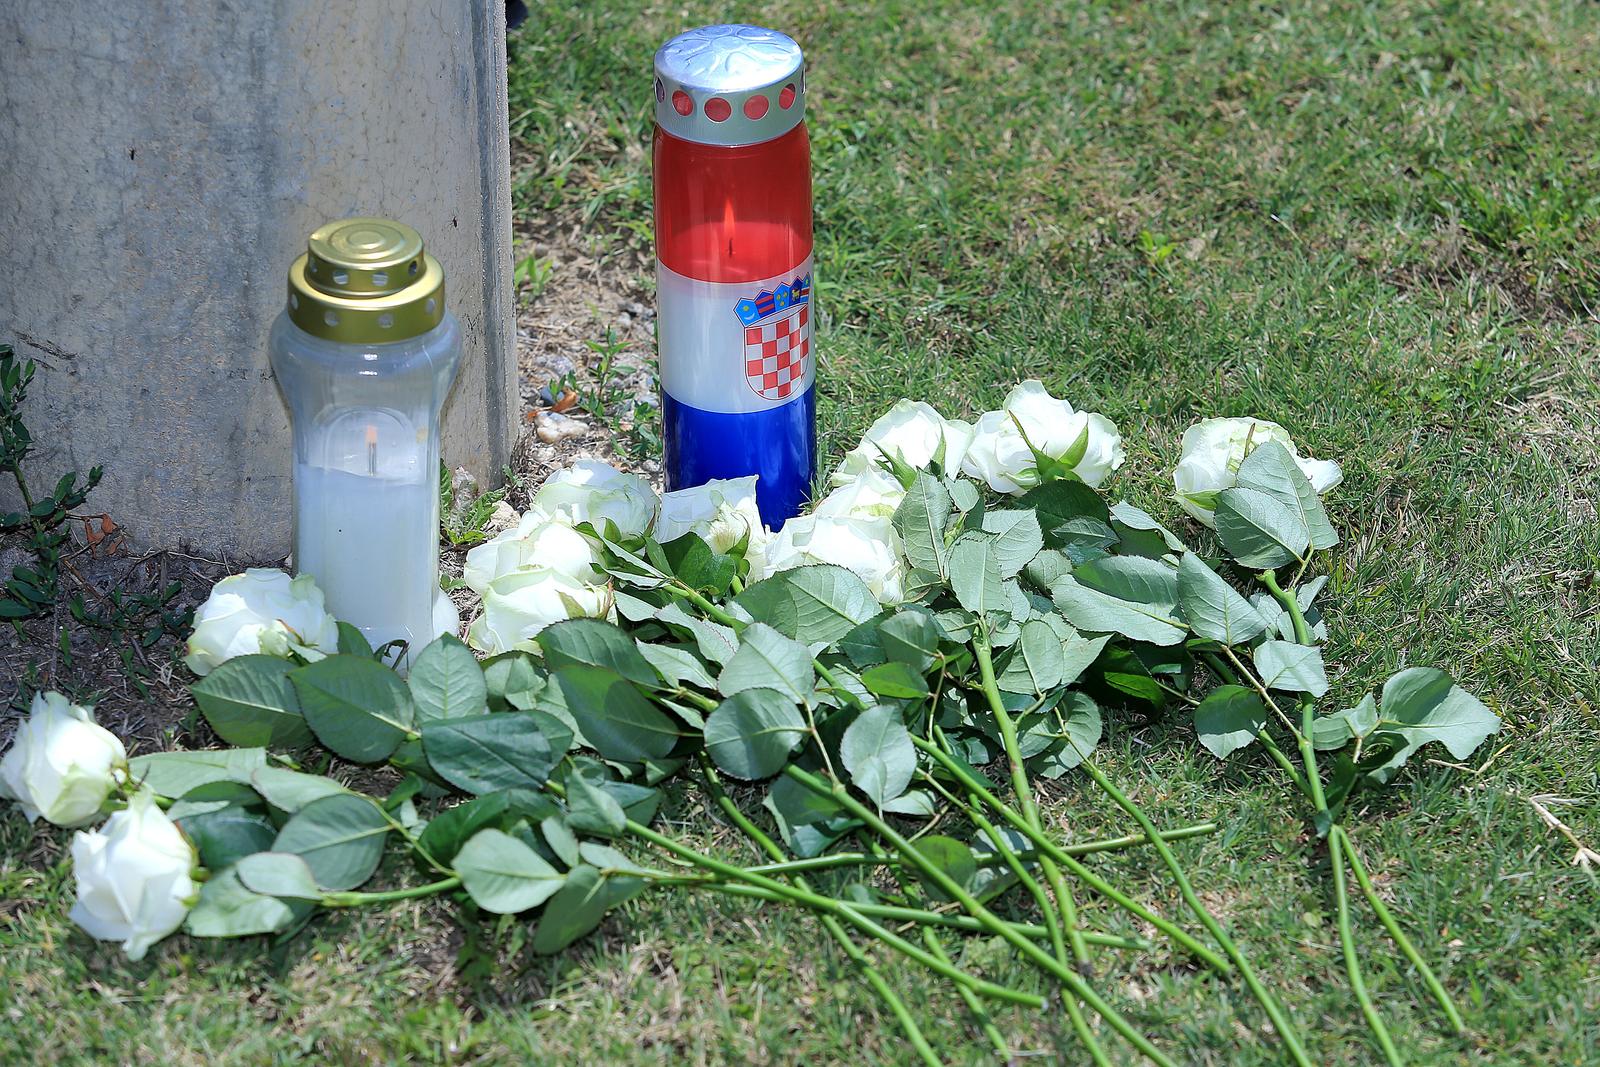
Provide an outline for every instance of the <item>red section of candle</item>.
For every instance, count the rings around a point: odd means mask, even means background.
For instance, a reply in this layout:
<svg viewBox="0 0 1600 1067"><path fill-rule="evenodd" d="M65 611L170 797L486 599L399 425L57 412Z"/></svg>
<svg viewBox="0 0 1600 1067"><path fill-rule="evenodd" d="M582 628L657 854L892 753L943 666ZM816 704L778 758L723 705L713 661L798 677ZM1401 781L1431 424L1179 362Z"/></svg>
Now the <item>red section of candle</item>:
<svg viewBox="0 0 1600 1067"><path fill-rule="evenodd" d="M812 251L810 152L803 123L779 138L759 144L734 147L706 145L680 139L657 128L654 139L655 213L658 258L667 268L687 277L716 282L743 282L769 278L798 266Z"/></svg>

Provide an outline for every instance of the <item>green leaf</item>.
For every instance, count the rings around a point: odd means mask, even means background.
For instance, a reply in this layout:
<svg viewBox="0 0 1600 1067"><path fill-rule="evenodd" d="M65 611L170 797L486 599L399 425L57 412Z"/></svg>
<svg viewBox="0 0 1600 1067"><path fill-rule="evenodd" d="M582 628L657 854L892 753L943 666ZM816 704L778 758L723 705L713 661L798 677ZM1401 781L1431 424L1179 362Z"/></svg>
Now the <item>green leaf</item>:
<svg viewBox="0 0 1600 1067"><path fill-rule="evenodd" d="M684 609L681 604L675 602L661 609L657 614L658 620L687 630L694 640L702 656L716 664L724 664L732 657L738 646L737 636L732 628L693 616Z"/></svg>
<svg viewBox="0 0 1600 1067"><path fill-rule="evenodd" d="M874 666L862 672L861 681L870 692L881 697L904 699L921 699L927 697L930 692L927 681L922 672L902 661L893 661Z"/></svg>
<svg viewBox="0 0 1600 1067"><path fill-rule="evenodd" d="M763 804L773 816L784 842L799 858L810 858L820 854L851 829L859 824L832 798L816 794L786 777L779 777L773 783Z"/></svg>
<svg viewBox="0 0 1600 1067"><path fill-rule="evenodd" d="M1218 537L1231 556L1243 566L1258 570L1270 570L1305 557L1311 535L1299 516L1277 499L1259 490L1234 487L1218 493L1215 515Z"/></svg>
<svg viewBox="0 0 1600 1067"><path fill-rule="evenodd" d="M1117 645L1111 645L1105 649L1098 662L1101 675L1106 684L1117 691L1141 700L1160 706L1164 704L1165 695L1142 659L1131 650Z"/></svg>
<svg viewBox="0 0 1600 1067"><path fill-rule="evenodd" d="M607 759L629 762L665 756L676 744L679 732L670 719L655 707L627 680L609 669L589 666L568 666L551 675L564 698L568 709L589 745Z"/></svg>
<svg viewBox="0 0 1600 1067"><path fill-rule="evenodd" d="M887 705L874 705L859 715L845 731L840 743L840 755L854 785L879 807L905 790L914 774L916 763L916 750L898 712Z"/></svg>
<svg viewBox="0 0 1600 1067"><path fill-rule="evenodd" d="M617 627L600 619L570 619L547 627L535 639L542 651L546 662L552 671L575 665L608 668L629 680L648 687L659 687L661 678L630 637Z"/></svg>
<svg viewBox="0 0 1600 1067"><path fill-rule="evenodd" d="M1328 685L1320 649L1287 641L1269 640L1257 646L1253 651L1254 663L1264 685L1268 688L1291 692L1304 692L1319 697L1327 693Z"/></svg>
<svg viewBox="0 0 1600 1067"><path fill-rule="evenodd" d="M603 875L612 873L629 874L648 874L657 873L634 862L616 848L595 841L586 841L579 844L578 849L581 859L601 871Z"/></svg>
<svg viewBox="0 0 1600 1067"><path fill-rule="evenodd" d="M720 596L728 589L739 568L739 560L732 555L717 553L697 534L690 532L660 546L669 570L682 582L692 588Z"/></svg>
<svg viewBox="0 0 1600 1067"><path fill-rule="evenodd" d="M299 747L312 741L312 734L300 712L299 702L289 677L295 666L282 658L263 655L247 655L232 658L222 663L192 687L191 691L198 706L218 736L227 744L238 747Z"/></svg>
<svg viewBox="0 0 1600 1067"><path fill-rule="evenodd" d="M261 815L235 805L229 805L217 810L192 814L174 820L194 844L203 866L211 870L222 870L245 856L270 848L278 832L271 822Z"/></svg>
<svg viewBox="0 0 1600 1067"><path fill-rule="evenodd" d="M272 806L292 814L313 801L328 796L351 792L344 785L325 777L298 772L282 768L264 766L252 772L249 780L252 787Z"/></svg>
<svg viewBox="0 0 1600 1067"><path fill-rule="evenodd" d="M1243 596L1194 553L1188 551L1180 560L1177 573L1178 602L1185 619L1197 635L1231 645L1244 645L1267 631L1268 624Z"/></svg>
<svg viewBox="0 0 1600 1067"><path fill-rule="evenodd" d="M1110 507L1111 525L1116 539L1120 541L1123 554L1148 556L1152 558L1160 558L1170 553L1182 555L1186 550L1183 541L1158 522L1148 513L1126 502L1120 502Z"/></svg>
<svg viewBox="0 0 1600 1067"><path fill-rule="evenodd" d="M969 533L958 538L951 553L950 566L950 586L961 606L977 616L996 611L1009 611L1010 601L1003 585L999 559L994 550L994 538L983 534Z"/></svg>
<svg viewBox="0 0 1600 1067"><path fill-rule="evenodd" d="M1237 685L1222 685L1208 695L1195 710L1195 726L1200 743L1217 758L1225 758L1232 753L1253 743L1267 721L1268 711L1260 697L1253 691Z"/></svg>
<svg viewBox="0 0 1600 1067"><path fill-rule="evenodd" d="M528 653L514 650L483 662L482 668L490 710L501 711L511 708L530 710L547 683L545 676Z"/></svg>
<svg viewBox="0 0 1600 1067"><path fill-rule="evenodd" d="M419 652L411 667L407 680L414 704L417 723L481 715L487 712L488 691L483 668L467 646L451 634L444 634Z"/></svg>
<svg viewBox="0 0 1600 1067"><path fill-rule="evenodd" d="M487 828L476 833L456 854L454 865L468 894L479 907L494 914L514 914L535 907L551 898L565 885L567 878L521 841L497 829Z"/></svg>
<svg viewBox="0 0 1600 1067"><path fill-rule="evenodd" d="M1032 510L997 510L985 512L982 519L982 530L993 536L992 547L1002 578L1016 576L1045 547L1038 516Z"/></svg>
<svg viewBox="0 0 1600 1067"><path fill-rule="evenodd" d="M184 751L155 753L136 757L129 761L131 777L158 795L174 798L179 797L200 786L216 782L232 782L249 785L254 771L265 766L265 750L261 748L235 748L220 750Z"/></svg>
<svg viewBox="0 0 1600 1067"><path fill-rule="evenodd" d="M541 789L572 741L571 732L555 718L539 711L497 713L425 724L422 731L423 750L431 767L445 780L467 793L484 794L506 789Z"/></svg>
<svg viewBox="0 0 1600 1067"><path fill-rule="evenodd" d="M602 837L618 837L625 831L627 818L619 802L609 793L580 774L567 778L567 796L568 822L573 830Z"/></svg>
<svg viewBox="0 0 1600 1067"><path fill-rule="evenodd" d="M912 845L922 856L958 885L970 890L977 877L978 865L971 848L958 840L944 835L930 834L913 840ZM932 880L922 876L924 885L931 897L946 903L952 899Z"/></svg>
<svg viewBox="0 0 1600 1067"><path fill-rule="evenodd" d="M1313 721L1312 736L1314 747L1319 751L1338 750L1353 740L1364 739L1379 726L1380 718L1375 698L1368 692L1356 706L1317 718Z"/></svg>
<svg viewBox="0 0 1600 1067"><path fill-rule="evenodd" d="M1410 668L1393 675L1383 686L1380 722L1369 740L1393 737L1397 746L1384 762L1369 773L1374 780L1385 783L1417 749L1430 742L1441 742L1456 760L1464 759L1473 753L1483 741L1500 729L1500 718L1469 693L1454 684L1445 672L1432 668Z"/></svg>
<svg viewBox="0 0 1600 1067"><path fill-rule="evenodd" d="M806 646L786 636L767 624L757 622L746 627L740 635L740 646L719 675L718 687L725 696L732 696L747 689L762 688L783 693L797 703L804 703L815 685L811 654Z"/></svg>
<svg viewBox="0 0 1600 1067"><path fill-rule="evenodd" d="M598 926L607 912L641 892L647 884L642 879L623 876L603 876L593 867L583 864L567 873L565 885L547 902L539 921L532 943L534 951L541 954L550 954L560 951Z"/></svg>
<svg viewBox="0 0 1600 1067"><path fill-rule="evenodd" d="M701 659L686 647L640 641L635 642L640 653L672 688L690 685L707 690L716 690L716 682Z"/></svg>
<svg viewBox="0 0 1600 1067"><path fill-rule="evenodd" d="M878 642L887 659L908 664L920 673L929 671L938 657L940 641L943 632L937 620L926 608L910 607L901 610L880 624L878 628Z"/></svg>
<svg viewBox="0 0 1600 1067"><path fill-rule="evenodd" d="M901 536L904 554L913 567L944 577L948 576L948 551L945 538L951 515L952 502L950 492L941 480L925 472L918 472L894 516L893 523Z"/></svg>
<svg viewBox="0 0 1600 1067"><path fill-rule="evenodd" d="M260 851L240 859L234 868L241 883L252 892L275 897L318 901L322 894L311 869L301 855L284 852Z"/></svg>
<svg viewBox="0 0 1600 1067"><path fill-rule="evenodd" d="M1279 442L1270 440L1253 449L1240 464L1235 483L1237 487L1261 491L1282 503L1294 513L1308 532L1311 549L1328 549L1338 544L1339 538L1318 495L1287 449Z"/></svg>
<svg viewBox="0 0 1600 1067"><path fill-rule="evenodd" d="M1036 515L1046 547L1064 549L1075 536L1074 529L1070 527L1074 520L1089 518L1104 524L1109 521L1110 512L1103 498L1093 489L1079 481L1048 481L1026 492L1017 502L1020 508L1032 510Z"/></svg>
<svg viewBox="0 0 1600 1067"><path fill-rule="evenodd" d="M274 933L284 930L311 910L305 902L292 902L253 892L244 886L235 868L229 868L216 873L202 885L198 901L185 918L185 928L191 935L201 937L235 937Z"/></svg>
<svg viewBox="0 0 1600 1067"><path fill-rule="evenodd" d="M775 774L787 763L791 752L807 733L806 721L793 700L771 690L750 688L725 701L707 717L704 734L707 752L720 769L731 776L745 780L758 780Z"/></svg>
<svg viewBox="0 0 1600 1067"><path fill-rule="evenodd" d="M321 742L338 756L359 763L376 763L387 758L410 731L415 716L410 692L394 671L370 659L336 654L295 670L289 676L299 694L303 715Z"/></svg>
<svg viewBox="0 0 1600 1067"><path fill-rule="evenodd" d="M1069 691L1049 714L1055 718L1054 729L1059 740L1051 744L1039 761L1043 776L1055 778L1077 767L1099 745L1103 732L1103 720L1099 705L1087 694L1080 691Z"/></svg>
<svg viewBox="0 0 1600 1067"><path fill-rule="evenodd" d="M999 688L1005 691L1024 694L1045 694L1060 685L1066 665L1063 641L1053 628L1042 620L1035 619L1022 624L1019 639L1011 648L997 679Z"/></svg>
<svg viewBox="0 0 1600 1067"><path fill-rule="evenodd" d="M957 478L947 481L945 484L953 505L960 512L964 513L972 511L979 503L981 499L981 493L974 483L965 479Z"/></svg>
<svg viewBox="0 0 1600 1067"><path fill-rule="evenodd" d="M168 817L174 821L235 807L256 811L262 809L261 796L249 786L233 782L214 782L199 787L174 800L166 810Z"/></svg>
<svg viewBox="0 0 1600 1067"><path fill-rule="evenodd" d="M829 563L788 569L751 585L735 599L752 617L809 646L821 642L832 643L845 635L858 624L876 616L882 608L862 578L846 569Z"/></svg>
<svg viewBox="0 0 1600 1067"><path fill-rule="evenodd" d="M371 877L380 862L390 826L379 806L369 798L348 794L331 796L309 803L284 824L272 846L273 851L295 853L304 859L322 888L335 891L354 889Z"/></svg>
<svg viewBox="0 0 1600 1067"><path fill-rule="evenodd" d="M374 656L374 650L361 630L349 622L339 621L337 625L337 644L336 649L338 653L370 658Z"/></svg>
<svg viewBox="0 0 1600 1067"><path fill-rule="evenodd" d="M480 830L489 827L504 829L518 820L538 822L559 814L555 802L543 794L521 789L494 792L479 796L441 812L429 821L419 837L420 848L439 863L448 865L463 845Z"/></svg>
<svg viewBox="0 0 1600 1067"><path fill-rule="evenodd" d="M1068 575L1059 580L1051 591L1054 602L1068 621L1079 630L1101 633L1117 633L1138 641L1159 645L1173 645L1183 641L1188 631L1177 618L1174 604L1166 602L1147 603L1127 599L1081 583L1075 575ZM1140 595L1132 586L1119 586L1120 591L1133 595ZM1140 557L1121 557L1124 563Z"/></svg>
<svg viewBox="0 0 1600 1067"><path fill-rule="evenodd" d="M569 825L565 815L559 813L542 819L539 824L541 833L548 847L567 868L576 867L581 861L581 850L579 840Z"/></svg>

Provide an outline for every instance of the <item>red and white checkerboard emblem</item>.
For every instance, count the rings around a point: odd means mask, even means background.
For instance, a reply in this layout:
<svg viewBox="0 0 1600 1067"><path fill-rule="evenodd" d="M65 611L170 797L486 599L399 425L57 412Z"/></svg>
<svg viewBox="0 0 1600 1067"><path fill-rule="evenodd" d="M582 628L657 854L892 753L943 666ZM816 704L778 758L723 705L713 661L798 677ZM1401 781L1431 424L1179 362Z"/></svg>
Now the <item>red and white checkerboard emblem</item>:
<svg viewBox="0 0 1600 1067"><path fill-rule="evenodd" d="M804 381L807 360L809 356L809 306L808 302L765 323L745 328L745 362L748 384L759 395L768 400L786 400Z"/></svg>

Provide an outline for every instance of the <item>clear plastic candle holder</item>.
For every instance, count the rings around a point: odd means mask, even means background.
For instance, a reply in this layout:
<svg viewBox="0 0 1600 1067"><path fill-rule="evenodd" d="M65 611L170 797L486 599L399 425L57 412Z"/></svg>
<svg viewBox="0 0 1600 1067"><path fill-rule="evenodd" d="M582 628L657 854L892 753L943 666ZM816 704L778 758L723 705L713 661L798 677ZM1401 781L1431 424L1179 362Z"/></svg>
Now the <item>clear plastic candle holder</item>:
<svg viewBox="0 0 1600 1067"><path fill-rule="evenodd" d="M444 272L412 228L382 219L346 219L317 229L290 271L288 305L272 327L269 343L273 370L292 417L294 450L294 570L314 577L333 616L357 626L374 648L396 641L407 642L406 661L441 632L454 629L457 620L438 580L440 415L461 359L461 334L455 319L444 307Z"/></svg>

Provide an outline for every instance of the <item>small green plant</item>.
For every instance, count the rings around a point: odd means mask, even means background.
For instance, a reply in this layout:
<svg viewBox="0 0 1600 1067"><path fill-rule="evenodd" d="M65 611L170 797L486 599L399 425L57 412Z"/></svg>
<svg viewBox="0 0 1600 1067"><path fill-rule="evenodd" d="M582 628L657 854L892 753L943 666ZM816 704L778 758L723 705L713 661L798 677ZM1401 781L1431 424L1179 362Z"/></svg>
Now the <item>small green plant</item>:
<svg viewBox="0 0 1600 1067"><path fill-rule="evenodd" d="M553 274L554 262L547 257L540 257L535 254L530 254L518 261L514 269L514 285L521 299L527 302L535 300L542 294Z"/></svg>
<svg viewBox="0 0 1600 1067"><path fill-rule="evenodd" d="M487 525L496 505L505 498L508 488L503 488L480 494L470 501L458 501L449 470L441 460L440 469L440 508L442 537L453 548L467 548L488 540Z"/></svg>
<svg viewBox="0 0 1600 1067"><path fill-rule="evenodd" d="M1177 249L1177 243L1164 235L1152 233L1148 230L1142 230L1139 235L1138 246L1148 265L1158 269L1166 268L1167 262Z"/></svg>
<svg viewBox="0 0 1600 1067"><path fill-rule="evenodd" d="M64 549L69 542L69 519L74 508L80 507L103 476L100 466L91 469L80 485L77 471L64 474L50 493L36 499L23 474L23 461L33 452L31 435L20 413L35 372L34 362L19 363L10 345L0 345L0 472L9 473L16 484L24 510L0 515L0 536L19 532L34 562L13 567L0 595L0 615L20 631L22 620L49 612L57 601Z"/></svg>

